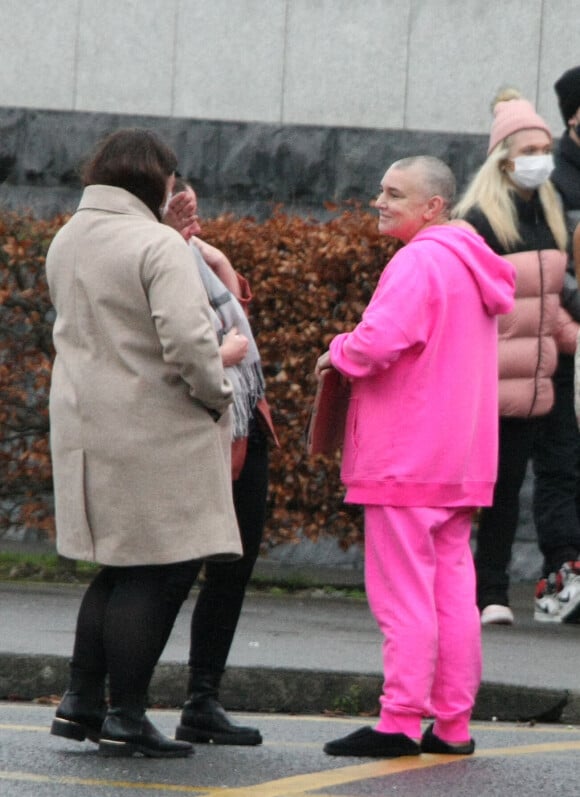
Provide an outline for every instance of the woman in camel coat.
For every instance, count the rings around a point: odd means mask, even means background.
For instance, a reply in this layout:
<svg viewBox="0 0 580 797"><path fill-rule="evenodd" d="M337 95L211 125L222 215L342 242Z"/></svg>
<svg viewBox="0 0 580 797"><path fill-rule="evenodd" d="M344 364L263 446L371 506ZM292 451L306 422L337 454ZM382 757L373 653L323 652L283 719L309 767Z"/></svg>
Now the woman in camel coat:
<svg viewBox="0 0 580 797"><path fill-rule="evenodd" d="M121 130L104 140L84 171L85 189L78 210L53 240L47 256L47 279L57 315L53 333L56 353L50 399L50 416L58 551L64 556L100 563L103 567L88 589L80 609L71 668L71 681L52 726L53 735L98 741L101 754L172 757L190 754L191 745L166 738L145 717L147 687L181 605L196 578L204 557L238 557L242 552L232 498L230 453L232 388L224 372L205 290L179 233L160 223L160 208L172 186L176 163L174 154L149 131ZM110 708L105 717L104 684L108 676Z"/></svg>
<svg viewBox="0 0 580 797"><path fill-rule="evenodd" d="M58 549L63 556L117 566L156 564L202 558L237 549L237 525L231 509L230 414L231 388L224 375L215 332L210 324L205 290L191 262L191 253L177 232L158 222L138 198L119 188L92 184L85 189L78 211L53 242L46 269L58 316L53 333L57 350L51 390L51 441L56 497ZM79 246L75 259L69 254L73 246Z"/></svg>

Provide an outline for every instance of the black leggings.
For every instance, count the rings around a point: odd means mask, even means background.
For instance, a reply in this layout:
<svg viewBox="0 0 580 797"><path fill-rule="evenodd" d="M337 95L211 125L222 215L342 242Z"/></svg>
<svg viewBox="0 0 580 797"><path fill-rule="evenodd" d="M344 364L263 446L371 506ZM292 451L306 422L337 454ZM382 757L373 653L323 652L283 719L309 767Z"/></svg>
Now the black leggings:
<svg viewBox="0 0 580 797"><path fill-rule="evenodd" d="M108 676L111 706L144 706L149 685L156 664L165 646L180 608L187 596L201 568L201 561L195 560L165 565L124 567L104 567L90 584L82 601L78 616L75 642L71 667L92 680Z"/></svg>
<svg viewBox="0 0 580 797"><path fill-rule="evenodd" d="M475 556L475 563L477 575L477 599L480 610L491 604L509 605L508 595L509 585L509 568L519 517L519 498L529 459L533 456L534 444L541 419L536 417L527 419L521 418L501 417L499 428L499 456L498 475L494 492L493 505L481 511Z"/></svg>
<svg viewBox="0 0 580 797"><path fill-rule="evenodd" d="M263 432L255 424L249 438L247 456L240 476L233 484L234 503L243 545L243 558L234 561L219 563L205 562L205 577L192 615L189 663L191 667L217 672L224 670L240 615L247 585L259 552L265 521L268 484L268 442Z"/></svg>
<svg viewBox="0 0 580 797"><path fill-rule="evenodd" d="M574 409L574 356L561 354L554 378L555 403L550 413L542 418L536 438L534 456L534 472L535 476L533 506L534 518L540 549L544 557L543 576L556 571L567 561L576 559L580 551L580 437Z"/></svg>

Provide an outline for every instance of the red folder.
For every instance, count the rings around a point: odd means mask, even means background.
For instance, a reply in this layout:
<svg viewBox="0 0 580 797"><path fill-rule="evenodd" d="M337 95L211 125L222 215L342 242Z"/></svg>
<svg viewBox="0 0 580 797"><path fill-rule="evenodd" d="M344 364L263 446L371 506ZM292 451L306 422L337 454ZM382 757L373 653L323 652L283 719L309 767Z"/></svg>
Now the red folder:
<svg viewBox="0 0 580 797"><path fill-rule="evenodd" d="M318 382L316 394L307 429L307 454L312 455L321 454L331 456L343 445L345 424L350 396L350 382L335 369L331 368L322 372Z"/></svg>

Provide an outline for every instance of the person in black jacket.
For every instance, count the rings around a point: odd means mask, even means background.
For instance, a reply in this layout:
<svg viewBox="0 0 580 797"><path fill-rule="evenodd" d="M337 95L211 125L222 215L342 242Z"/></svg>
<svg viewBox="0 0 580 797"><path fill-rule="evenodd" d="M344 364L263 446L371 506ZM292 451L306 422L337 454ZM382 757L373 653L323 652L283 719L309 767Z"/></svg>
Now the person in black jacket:
<svg viewBox="0 0 580 797"><path fill-rule="evenodd" d="M202 231L197 212L197 196L192 186L178 176L174 185L175 196L170 200L163 220L177 229L188 242L192 256L192 267L198 268L214 312L216 331L222 341L220 350L226 371L234 387L232 462L233 500L243 546L243 557L226 563L205 562L204 576L191 619L187 696L176 732L176 740L207 744L254 746L262 743L262 735L257 728L237 724L230 718L219 700L220 685L241 612L247 587L259 552L266 518L268 483L269 443L278 444L264 392L264 384L258 350L246 315L252 295L248 281L235 270L225 254L200 237ZM173 208L189 206L194 220L184 226ZM231 341L226 355L226 342L234 331L247 342L242 351Z"/></svg>
<svg viewBox="0 0 580 797"><path fill-rule="evenodd" d="M574 354L563 351L559 355L558 366L553 378L555 393L555 405L542 426L534 466L535 477L533 511L540 549L544 557L542 577L537 585L534 616L537 621L560 623L576 622L580 616L580 437L574 410ZM550 178L561 196L565 208L570 245L575 229L580 221L580 65L565 72L554 85L565 127L556 152L556 166ZM561 299L562 305L576 322L580 322L580 293L576 280L571 256Z"/></svg>

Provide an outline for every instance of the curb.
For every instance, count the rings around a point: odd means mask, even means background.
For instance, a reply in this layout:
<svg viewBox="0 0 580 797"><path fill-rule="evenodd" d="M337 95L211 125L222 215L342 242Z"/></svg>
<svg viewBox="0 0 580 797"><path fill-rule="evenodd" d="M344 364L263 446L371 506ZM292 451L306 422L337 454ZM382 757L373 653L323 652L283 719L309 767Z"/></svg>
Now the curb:
<svg viewBox="0 0 580 797"><path fill-rule="evenodd" d="M254 668L232 667L225 672L220 695L228 710L248 712L274 713L367 715L378 715L378 697L382 688L382 676L353 673L322 672L284 668ZM488 721L535 722L580 724L580 692L524 687L511 684L482 683L473 714L473 720ZM68 681L68 658L59 656L0 654L0 699L30 701L63 694ZM150 704L157 706L179 708L185 698L187 665L169 662L158 664L150 689Z"/></svg>

